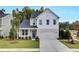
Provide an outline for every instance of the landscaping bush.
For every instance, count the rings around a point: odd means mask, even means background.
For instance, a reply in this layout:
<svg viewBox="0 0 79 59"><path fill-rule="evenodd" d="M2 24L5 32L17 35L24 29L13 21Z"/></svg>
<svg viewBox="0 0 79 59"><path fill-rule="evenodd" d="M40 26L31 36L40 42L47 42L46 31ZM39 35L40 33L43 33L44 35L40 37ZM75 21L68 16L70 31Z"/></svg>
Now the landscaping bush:
<svg viewBox="0 0 79 59"><path fill-rule="evenodd" d="M28 37L25 37L26 40L28 40Z"/></svg>
<svg viewBox="0 0 79 59"><path fill-rule="evenodd" d="M66 30L64 34L64 38L67 39L69 39L71 35L70 31L68 30Z"/></svg>
<svg viewBox="0 0 79 59"><path fill-rule="evenodd" d="M0 39L3 39L5 37L1 36L0 35Z"/></svg>
<svg viewBox="0 0 79 59"><path fill-rule="evenodd" d="M21 37L18 38L21 39Z"/></svg>
<svg viewBox="0 0 79 59"><path fill-rule="evenodd" d="M11 28L9 35L10 39L13 40L17 37L17 34L14 28Z"/></svg>
<svg viewBox="0 0 79 59"><path fill-rule="evenodd" d="M22 37L21 39L23 40L25 38Z"/></svg>
<svg viewBox="0 0 79 59"><path fill-rule="evenodd" d="M39 37L38 36L34 39L37 41L39 41Z"/></svg>
<svg viewBox="0 0 79 59"><path fill-rule="evenodd" d="M59 30L59 39L64 39L64 30Z"/></svg>
<svg viewBox="0 0 79 59"><path fill-rule="evenodd" d="M30 35L28 38L30 41L32 39Z"/></svg>
<svg viewBox="0 0 79 59"><path fill-rule="evenodd" d="M77 36L79 36L79 30L77 33Z"/></svg>
<svg viewBox="0 0 79 59"><path fill-rule="evenodd" d="M71 35L70 31L68 30L59 30L59 39L69 39Z"/></svg>

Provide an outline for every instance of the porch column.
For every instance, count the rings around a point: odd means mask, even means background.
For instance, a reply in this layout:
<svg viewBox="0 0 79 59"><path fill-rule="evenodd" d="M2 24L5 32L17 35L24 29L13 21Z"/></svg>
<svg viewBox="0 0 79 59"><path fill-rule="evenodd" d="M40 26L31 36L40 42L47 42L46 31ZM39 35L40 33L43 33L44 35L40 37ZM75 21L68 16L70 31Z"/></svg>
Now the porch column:
<svg viewBox="0 0 79 59"><path fill-rule="evenodd" d="M30 36L31 35L30 30L29 28L28 30L28 36Z"/></svg>

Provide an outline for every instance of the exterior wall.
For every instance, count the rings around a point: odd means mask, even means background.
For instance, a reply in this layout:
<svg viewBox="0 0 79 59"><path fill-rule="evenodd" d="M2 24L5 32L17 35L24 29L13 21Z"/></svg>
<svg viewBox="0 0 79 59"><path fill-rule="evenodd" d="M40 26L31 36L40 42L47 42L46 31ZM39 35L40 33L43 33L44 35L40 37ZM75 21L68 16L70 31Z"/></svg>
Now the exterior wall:
<svg viewBox="0 0 79 59"><path fill-rule="evenodd" d="M40 29L58 29L58 24L59 26L58 22L59 24L57 17L54 15L49 11L46 11L44 12L37 17L37 27ZM41 19L43 24L41 25L39 25L39 20ZM49 25L46 25L46 20L49 19ZM55 18L56 22L56 25L53 25L53 21Z"/></svg>
<svg viewBox="0 0 79 59"><path fill-rule="evenodd" d="M32 35L31 34L30 29L20 29L19 32L19 37L25 37L23 38L27 37ZM28 35L22 35L22 30L28 30Z"/></svg>
<svg viewBox="0 0 79 59"><path fill-rule="evenodd" d="M37 31L37 29L32 28L34 29L28 28L20 28L19 33L19 37L23 38L21 37L25 38L31 36L32 38L32 31L35 30ZM28 30L28 35L22 35L22 30ZM34 39L33 39L31 40L36 40ZM37 37L37 32L36 35Z"/></svg>
<svg viewBox="0 0 79 59"><path fill-rule="evenodd" d="M34 18L30 18L30 26L34 26L33 25L34 22L36 26L37 24L37 20Z"/></svg>
<svg viewBox="0 0 79 59"><path fill-rule="evenodd" d="M54 15L50 11L45 11L45 12L43 12L41 15L38 16L37 18L37 27L38 27L38 32L37 32L38 36L41 36L42 33L44 37L45 34L44 33L47 32L49 35L48 35L49 37L52 36L52 37L54 36L55 38L58 38L59 37L59 21L57 17ZM46 25L46 20L49 19L49 25ZM39 21L40 19L42 20L42 25L39 25ZM56 20L56 24L55 25L53 24L53 20ZM45 30L48 30L48 31ZM40 30L42 30L40 31ZM51 30L53 30L51 31ZM45 32L44 31L45 31ZM46 36L47 36L47 35Z"/></svg>
<svg viewBox="0 0 79 59"><path fill-rule="evenodd" d="M5 36L9 36L9 34L11 27L11 20L13 19L12 15L8 15L2 18L2 24L1 29L2 27L1 35L5 37Z"/></svg>

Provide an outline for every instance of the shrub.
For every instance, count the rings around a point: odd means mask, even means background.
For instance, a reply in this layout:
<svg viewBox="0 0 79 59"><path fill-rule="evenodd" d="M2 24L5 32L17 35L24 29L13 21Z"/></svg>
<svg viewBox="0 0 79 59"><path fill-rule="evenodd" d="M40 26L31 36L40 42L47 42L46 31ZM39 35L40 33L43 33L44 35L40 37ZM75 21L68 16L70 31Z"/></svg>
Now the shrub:
<svg viewBox="0 0 79 59"><path fill-rule="evenodd" d="M25 37L26 40L28 40L28 37Z"/></svg>
<svg viewBox="0 0 79 59"><path fill-rule="evenodd" d="M59 30L59 39L69 39L71 35L70 31L68 30Z"/></svg>
<svg viewBox="0 0 79 59"><path fill-rule="evenodd" d="M64 30L59 30L59 39L64 39Z"/></svg>
<svg viewBox="0 0 79 59"><path fill-rule="evenodd" d="M28 38L30 41L32 39L30 35Z"/></svg>
<svg viewBox="0 0 79 59"><path fill-rule="evenodd" d="M22 37L21 39L23 40L25 38Z"/></svg>
<svg viewBox="0 0 79 59"><path fill-rule="evenodd" d="M1 36L0 35L0 39L3 39L5 37Z"/></svg>
<svg viewBox="0 0 79 59"><path fill-rule="evenodd" d="M75 40L72 39L71 42L71 44L75 44L76 43Z"/></svg>
<svg viewBox="0 0 79 59"><path fill-rule="evenodd" d="M17 35L17 34L14 28L11 28L9 35L10 39L15 39Z"/></svg>
<svg viewBox="0 0 79 59"><path fill-rule="evenodd" d="M77 33L77 36L79 36L79 30Z"/></svg>
<svg viewBox="0 0 79 59"><path fill-rule="evenodd" d="M21 37L18 38L21 39Z"/></svg>
<svg viewBox="0 0 79 59"><path fill-rule="evenodd" d="M38 36L34 39L37 41L39 41L39 37Z"/></svg>
<svg viewBox="0 0 79 59"><path fill-rule="evenodd" d="M66 30L64 34L64 38L67 39L69 39L71 35L70 31L68 30Z"/></svg>

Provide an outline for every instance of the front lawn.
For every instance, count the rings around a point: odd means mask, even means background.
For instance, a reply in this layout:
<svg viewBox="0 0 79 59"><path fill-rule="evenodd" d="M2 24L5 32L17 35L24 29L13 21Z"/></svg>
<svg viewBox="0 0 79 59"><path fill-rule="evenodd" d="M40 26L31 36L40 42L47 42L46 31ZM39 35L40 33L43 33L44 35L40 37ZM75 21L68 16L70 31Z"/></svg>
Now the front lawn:
<svg viewBox="0 0 79 59"><path fill-rule="evenodd" d="M74 44L69 43L67 40L60 40L60 42L61 42L65 45L70 48L79 48L79 42L78 42Z"/></svg>
<svg viewBox="0 0 79 59"><path fill-rule="evenodd" d="M30 40L16 40L14 44L12 41L4 40L0 40L0 48L39 48L39 42L38 41Z"/></svg>

